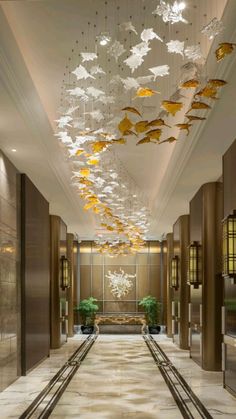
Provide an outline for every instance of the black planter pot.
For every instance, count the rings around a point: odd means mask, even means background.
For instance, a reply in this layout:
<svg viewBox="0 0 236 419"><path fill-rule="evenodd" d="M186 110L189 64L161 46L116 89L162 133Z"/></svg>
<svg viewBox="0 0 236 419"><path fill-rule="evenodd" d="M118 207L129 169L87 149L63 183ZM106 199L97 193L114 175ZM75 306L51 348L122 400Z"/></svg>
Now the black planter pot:
<svg viewBox="0 0 236 419"><path fill-rule="evenodd" d="M92 334L94 331L94 326L92 325L93 326L83 325L82 324L81 329L82 333L85 334Z"/></svg>
<svg viewBox="0 0 236 419"><path fill-rule="evenodd" d="M149 327L148 325L149 333L152 334L159 334L161 330L161 327L158 325L150 325Z"/></svg>

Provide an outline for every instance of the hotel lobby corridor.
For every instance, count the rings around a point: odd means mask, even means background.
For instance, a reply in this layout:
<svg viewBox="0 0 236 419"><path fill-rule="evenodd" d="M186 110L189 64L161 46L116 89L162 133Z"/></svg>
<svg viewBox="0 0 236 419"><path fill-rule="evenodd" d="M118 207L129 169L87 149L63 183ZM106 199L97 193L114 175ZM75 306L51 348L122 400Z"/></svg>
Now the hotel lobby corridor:
<svg viewBox="0 0 236 419"><path fill-rule="evenodd" d="M171 361L186 381L200 401L206 408L208 415L202 416L193 411L193 416L182 416L180 411L145 343L142 335L99 335L97 339L66 388L51 414L51 418L112 419L132 418L143 419L178 419L184 417L203 418L236 418L236 399L221 387L222 376L221 372L209 372L201 370L189 357L187 352L179 349L164 335L159 335L155 339ZM1 419L25 417L39 418L45 406L43 402L32 416L24 416L27 409L43 389L47 386L49 381L71 354L85 339L81 334L72 338L60 349L52 354L51 358L43 362L26 377L22 377L0 394L0 403Z"/></svg>
<svg viewBox="0 0 236 419"><path fill-rule="evenodd" d="M236 419L236 101L236 0L0 0L0 419L70 419Z"/></svg>

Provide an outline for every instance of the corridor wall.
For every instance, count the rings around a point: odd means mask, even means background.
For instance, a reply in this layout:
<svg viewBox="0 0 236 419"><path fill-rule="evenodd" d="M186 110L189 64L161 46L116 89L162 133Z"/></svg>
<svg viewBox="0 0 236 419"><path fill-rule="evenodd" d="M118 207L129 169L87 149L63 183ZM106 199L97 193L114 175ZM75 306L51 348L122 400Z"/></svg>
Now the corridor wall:
<svg viewBox="0 0 236 419"><path fill-rule="evenodd" d="M221 370L221 344L222 340L221 331L221 311L223 288L223 283L221 274L222 270L222 230L223 198L222 183L218 182L211 182L203 185L194 196L190 203L190 244L197 241L200 251L200 255L199 259L200 267L200 284L194 288L193 284L190 287L190 299L191 303L190 310L190 353L193 360L199 364L204 370Z"/></svg>
<svg viewBox="0 0 236 419"><path fill-rule="evenodd" d="M147 242L142 252L131 255L114 257L104 254L97 253L96 249L93 242L85 241L80 244L80 295L81 299L87 298L91 295L99 300L99 304L100 312L104 313L125 312L134 313L140 310L138 303L140 299L149 294L157 297L163 304L162 321L166 323L166 265L167 261L166 256L166 242L151 241ZM127 274L137 275L133 280L133 288L121 301L114 297L109 286L109 281L106 275L110 272L119 271L121 267Z"/></svg>
<svg viewBox="0 0 236 419"><path fill-rule="evenodd" d="M0 392L9 385L21 374L20 361L20 266L20 254L19 250L20 234L20 227L19 223L20 213L20 178L17 170L0 150L0 295L1 293L0 303Z"/></svg>
<svg viewBox="0 0 236 419"><path fill-rule="evenodd" d="M26 374L43 359L49 355L50 343L50 319L49 315L50 299L50 251L49 204L27 176L24 173L21 177L21 284L22 288L21 295L21 353L22 375Z"/></svg>
<svg viewBox="0 0 236 419"><path fill-rule="evenodd" d="M235 281L225 277L224 282L224 307L223 311L225 314L223 317L223 357L224 379L224 386L236 396L236 350L235 346L236 340L236 286ZM236 209L236 181L235 183L236 175L236 139L231 146L223 156L223 184L224 206L224 217L226 217Z"/></svg>

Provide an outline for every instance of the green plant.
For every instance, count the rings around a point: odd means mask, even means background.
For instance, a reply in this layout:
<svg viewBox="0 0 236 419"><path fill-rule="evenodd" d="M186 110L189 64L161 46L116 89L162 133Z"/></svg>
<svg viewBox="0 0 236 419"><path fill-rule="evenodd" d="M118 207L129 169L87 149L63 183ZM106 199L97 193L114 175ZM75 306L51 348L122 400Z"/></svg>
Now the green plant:
<svg viewBox="0 0 236 419"><path fill-rule="evenodd" d="M147 318L147 321L148 325L152 325L153 326L159 324L160 324L161 304L155 297L149 295L140 300L139 302L139 306L143 307L144 310Z"/></svg>
<svg viewBox="0 0 236 419"><path fill-rule="evenodd" d="M80 313L82 320L83 324L86 325L93 325L94 321L94 318L96 313L99 309L98 305L96 304L97 300L97 299L93 297L89 297L88 299L81 300L79 304L74 310Z"/></svg>

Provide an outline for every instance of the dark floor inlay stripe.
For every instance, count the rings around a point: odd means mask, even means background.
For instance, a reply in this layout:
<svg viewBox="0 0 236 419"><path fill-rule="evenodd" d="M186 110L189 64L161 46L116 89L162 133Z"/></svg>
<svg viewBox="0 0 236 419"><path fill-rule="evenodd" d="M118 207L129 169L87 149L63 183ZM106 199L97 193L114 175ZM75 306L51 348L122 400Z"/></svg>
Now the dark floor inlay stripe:
<svg viewBox="0 0 236 419"><path fill-rule="evenodd" d="M89 335L80 345L60 369L53 377L45 387L33 401L30 405L22 414L18 419L27 419L33 417L39 419L47 419L50 415L64 392L69 383L94 343L98 335Z"/></svg>
<svg viewBox="0 0 236 419"><path fill-rule="evenodd" d="M160 346L157 343L152 336L147 334L148 335L143 335L145 342L166 383L182 415L186 419L196 419L200 418L209 419L213 419L209 412L202 403L185 380L183 377L172 363Z"/></svg>

